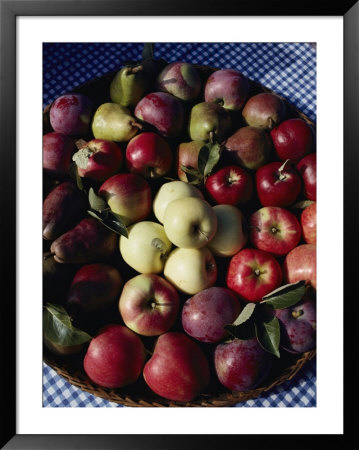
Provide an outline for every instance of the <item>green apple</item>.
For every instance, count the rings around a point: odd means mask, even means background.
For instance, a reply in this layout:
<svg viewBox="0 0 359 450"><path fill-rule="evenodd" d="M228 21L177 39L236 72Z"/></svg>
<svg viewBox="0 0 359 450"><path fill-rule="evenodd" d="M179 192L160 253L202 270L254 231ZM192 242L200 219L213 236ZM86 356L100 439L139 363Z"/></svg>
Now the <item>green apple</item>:
<svg viewBox="0 0 359 450"><path fill-rule="evenodd" d="M164 266L164 277L178 290L187 294L193 295L215 284L217 277L217 266L212 252L206 246L199 249L189 249L177 248L171 251Z"/></svg>
<svg viewBox="0 0 359 450"><path fill-rule="evenodd" d="M163 225L150 221L142 221L134 224L128 228L128 238L121 236L119 242L120 253L127 264L138 272L143 273L151 273L156 274L162 272L166 258L172 247L172 244L166 235Z"/></svg>
<svg viewBox="0 0 359 450"><path fill-rule="evenodd" d="M215 256L224 257L228 257L232 256L239 251L246 245L248 236L244 227L245 221L244 214L236 207L231 205L221 204L220 205L216 205L212 208L216 215L217 219L217 231L213 238L209 243L208 246Z"/></svg>
<svg viewBox="0 0 359 450"><path fill-rule="evenodd" d="M204 198L202 192L196 187L184 181L175 180L163 184L158 191L154 199L153 204L153 211L155 216L160 223L163 223L164 215L166 209L170 202L176 199L187 197L195 197L203 199Z"/></svg>
<svg viewBox="0 0 359 450"><path fill-rule="evenodd" d="M92 131L95 138L118 142L128 142L142 127L135 119L127 108L115 103L108 102L103 104L98 107L94 115L92 123Z"/></svg>
<svg viewBox="0 0 359 450"><path fill-rule="evenodd" d="M172 243L178 247L191 249L192 248L201 248L208 244L215 235L217 228L217 217L211 205L206 201L200 198L192 197L184 197L170 202L165 211L163 222L164 229L167 236Z"/></svg>

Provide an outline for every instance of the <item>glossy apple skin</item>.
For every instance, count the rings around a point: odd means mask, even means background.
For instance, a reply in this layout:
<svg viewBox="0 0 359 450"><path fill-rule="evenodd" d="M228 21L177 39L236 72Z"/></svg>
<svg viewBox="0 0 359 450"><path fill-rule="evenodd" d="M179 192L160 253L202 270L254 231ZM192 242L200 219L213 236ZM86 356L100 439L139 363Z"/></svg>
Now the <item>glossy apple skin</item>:
<svg viewBox="0 0 359 450"><path fill-rule="evenodd" d="M224 326L233 322L238 316L241 310L241 307L237 297L232 291L224 287L213 286L198 293L186 300L183 306L181 319L184 331L189 335L199 341L206 343L217 343L226 337L227 333Z"/></svg>
<svg viewBox="0 0 359 450"><path fill-rule="evenodd" d="M171 147L164 138L156 133L152 132L145 132L139 134L131 139L127 145L126 150L126 166L129 171L143 176L147 178L156 178L164 175L171 169L173 157Z"/></svg>
<svg viewBox="0 0 359 450"><path fill-rule="evenodd" d="M314 147L314 134L311 128L303 119L293 118L284 121L276 127L271 130L270 134L274 144L275 151L280 160L284 161L290 159L292 163L296 163L307 154L313 151Z"/></svg>
<svg viewBox="0 0 359 450"><path fill-rule="evenodd" d="M256 127L245 126L240 128L225 141L223 152L223 156L233 164L240 165L246 169L255 170L267 163L272 152L272 141L267 131Z"/></svg>
<svg viewBox="0 0 359 450"><path fill-rule="evenodd" d="M234 165L229 165L220 169L208 177L205 183L205 189L212 200L218 204L226 204L235 206L248 202L252 195L253 191L253 182L251 177L248 172L241 167Z"/></svg>
<svg viewBox="0 0 359 450"><path fill-rule="evenodd" d="M289 308L274 310L274 314L279 320L281 328L281 346L290 352L301 353L308 351L314 348L316 344L316 305L314 300L308 297L304 297L300 302Z"/></svg>
<svg viewBox="0 0 359 450"><path fill-rule="evenodd" d="M168 331L173 325L177 317L179 306L179 296L175 288L166 279L154 274L140 274L128 280L124 286L119 301L119 310L122 318L127 327L140 335L149 336L158 336Z"/></svg>
<svg viewBox="0 0 359 450"><path fill-rule="evenodd" d="M135 383L141 374L145 361L145 348L139 336L125 326L114 324L109 324L102 329L91 341L87 350L83 363L85 372L93 382L102 387L115 389Z"/></svg>
<svg viewBox="0 0 359 450"><path fill-rule="evenodd" d="M79 311L84 313L98 311L115 304L118 299L123 284L123 280L118 270L110 264L102 263L85 264L77 271L72 281L66 301L67 307L72 311Z"/></svg>
<svg viewBox="0 0 359 450"><path fill-rule="evenodd" d="M155 92L148 94L137 103L134 113L138 119L155 127L160 134L166 137L173 137L177 136L181 133L184 123L184 109L181 101L172 95L164 92Z"/></svg>
<svg viewBox="0 0 359 450"><path fill-rule="evenodd" d="M286 254L299 244L301 237L301 226L295 215L287 209L279 207L268 206L259 209L252 214L249 219L250 240L255 248L268 252L276 256L282 256Z"/></svg>
<svg viewBox="0 0 359 450"><path fill-rule="evenodd" d="M188 101L195 100L199 95L201 88L201 81L198 72L194 66L186 62L177 61L169 64L162 69L157 78L157 85L160 91L167 92L184 101Z"/></svg>
<svg viewBox="0 0 359 450"><path fill-rule="evenodd" d="M308 244L316 244L317 225L316 212L316 201L303 210L300 217L300 221L302 229L302 233L305 241Z"/></svg>
<svg viewBox="0 0 359 450"><path fill-rule="evenodd" d="M293 283L304 280L316 290L316 245L312 244L301 244L293 249L286 255L283 266L284 278L289 283Z"/></svg>
<svg viewBox="0 0 359 450"><path fill-rule="evenodd" d="M85 197L75 184L69 181L64 181L53 188L43 201L43 238L49 240L53 240L59 237L60 235L74 227L81 217L85 215L87 202Z"/></svg>
<svg viewBox="0 0 359 450"><path fill-rule="evenodd" d="M71 163L72 155L76 149L74 141L68 136L62 133L55 132L51 132L43 135L43 168L47 174L57 177L61 177L68 176Z"/></svg>
<svg viewBox="0 0 359 450"><path fill-rule="evenodd" d="M286 108L284 103L279 96L271 93L259 93L249 98L242 111L242 114L245 120L248 125L270 130L284 120L286 113Z"/></svg>
<svg viewBox="0 0 359 450"><path fill-rule="evenodd" d="M183 166L198 169L198 157L200 150L204 145L203 141L190 141L188 142L180 143L177 148L176 153L176 170L179 180L186 182L188 182L187 174L180 168Z"/></svg>
<svg viewBox="0 0 359 450"><path fill-rule="evenodd" d="M261 167L256 171L255 180L256 188L259 200L262 206L273 206L286 207L294 203L301 191L302 183L300 175L288 162L281 171L284 163L275 161Z"/></svg>
<svg viewBox="0 0 359 450"><path fill-rule="evenodd" d="M185 402L195 399L209 385L210 374L208 361L199 346L186 335L179 332L168 332L158 337L153 354L149 361L145 365L143 372L144 378L149 387L157 394L169 400Z"/></svg>
<svg viewBox="0 0 359 450"><path fill-rule="evenodd" d="M145 219L150 213L152 205L152 196L151 189L147 181L140 175L129 173L116 174L109 178L103 183L98 191L99 195L104 197L112 211L120 215L123 222L126 226L138 221Z"/></svg>
<svg viewBox="0 0 359 450"><path fill-rule="evenodd" d="M204 93L205 101L208 102L220 103L225 109L234 110L236 111L241 109L247 99L249 94L250 84L249 80L245 76L235 69L224 69L213 72L209 77L205 85Z"/></svg>
<svg viewBox="0 0 359 450"><path fill-rule="evenodd" d="M282 279L282 270L277 260L270 253L257 249L245 248L231 258L229 264L227 271L226 278L227 287L235 292L244 300L248 302L260 302L264 296L280 286Z"/></svg>
<svg viewBox="0 0 359 450"><path fill-rule="evenodd" d="M316 201L316 194L317 176L316 157L316 153L310 153L300 160L296 166L296 167L302 178L304 186L303 192L306 198L313 201Z"/></svg>
<svg viewBox="0 0 359 450"><path fill-rule="evenodd" d="M260 346L256 338L244 340L237 339L218 344L215 349L214 358L215 370L220 383L228 389L233 391L244 392L256 388L267 376L272 366L272 360L271 355Z"/></svg>
<svg viewBox="0 0 359 450"><path fill-rule="evenodd" d="M89 178L98 182L102 182L119 171L123 162L123 151L119 145L112 141L101 139L92 139L79 149L79 152L86 152L90 153L86 168L78 166L77 170L80 177L84 177ZM75 160L76 156L72 158Z"/></svg>
<svg viewBox="0 0 359 450"><path fill-rule="evenodd" d="M65 94L56 99L51 106L50 113L50 122L53 129L57 132L72 136L86 135L90 128L90 122L92 117L93 107L92 101L86 96L79 94Z"/></svg>

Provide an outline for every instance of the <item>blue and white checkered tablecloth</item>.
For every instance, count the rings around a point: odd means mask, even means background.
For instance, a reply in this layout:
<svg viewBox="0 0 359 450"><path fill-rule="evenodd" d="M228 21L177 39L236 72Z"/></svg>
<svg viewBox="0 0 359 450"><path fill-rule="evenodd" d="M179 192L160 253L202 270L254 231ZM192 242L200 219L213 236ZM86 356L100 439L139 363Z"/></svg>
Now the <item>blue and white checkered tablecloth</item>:
<svg viewBox="0 0 359 450"><path fill-rule="evenodd" d="M155 56L169 61L184 60L198 64L224 68L236 68L250 78L277 92L306 114L311 120L316 121L316 47L309 43L160 43L155 45ZM143 43L43 43L43 106L47 105L58 96L80 84L118 68L123 61L140 59ZM316 407L316 358L303 367L293 380L286 382L258 398L236 405L236 407ZM43 407L120 407L122 406L84 392L70 384L44 362L43 367Z"/></svg>

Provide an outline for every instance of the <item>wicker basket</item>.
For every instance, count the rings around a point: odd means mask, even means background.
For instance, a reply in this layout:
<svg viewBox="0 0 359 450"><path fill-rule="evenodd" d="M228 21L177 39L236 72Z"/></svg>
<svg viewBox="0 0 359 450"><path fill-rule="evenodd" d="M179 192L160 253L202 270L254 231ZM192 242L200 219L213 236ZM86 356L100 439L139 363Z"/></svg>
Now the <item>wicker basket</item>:
<svg viewBox="0 0 359 450"><path fill-rule="evenodd" d="M190 402L179 402L171 401L156 395L147 387L142 377L133 385L120 389L107 389L96 385L88 378L83 369L82 365L85 349L81 353L64 357L50 353L44 346L44 362L48 365L71 384L90 394L121 405L131 407L227 407L256 398L278 386L293 379L306 363L313 359L316 354L316 350L297 355L284 352L282 357L275 363L270 375L258 388L245 392L230 392L215 382L211 385L197 398ZM109 90L109 85L116 72L111 72L101 77L95 79L73 89L72 92L81 93L90 97L97 106L107 101L111 101L108 94ZM315 129L315 123L285 99L281 97L287 106L288 117L300 117ZM49 119L50 104L43 110L43 134L53 131ZM203 82L216 69L209 67L196 65ZM250 95L262 92L272 92L271 90L252 80L251 81L252 89Z"/></svg>

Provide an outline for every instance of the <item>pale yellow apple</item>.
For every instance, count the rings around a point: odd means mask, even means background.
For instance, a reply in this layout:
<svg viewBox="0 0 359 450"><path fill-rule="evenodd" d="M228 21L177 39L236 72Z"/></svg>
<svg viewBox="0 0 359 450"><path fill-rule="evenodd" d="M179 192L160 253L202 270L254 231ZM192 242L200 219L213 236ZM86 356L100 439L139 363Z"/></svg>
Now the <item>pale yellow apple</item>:
<svg viewBox="0 0 359 450"><path fill-rule="evenodd" d="M164 275L167 280L180 291L188 294L193 295L211 286L216 282L217 276L217 266L213 255L207 246L199 249L189 249L177 248L171 251L165 264L164 271Z"/></svg>
<svg viewBox="0 0 359 450"><path fill-rule="evenodd" d="M203 195L201 191L195 186L183 181L178 180L174 180L163 184L158 191L154 199L153 204L153 211L155 216L160 223L163 223L164 214L166 209L170 202L177 199L187 197L195 197L203 199Z"/></svg>
<svg viewBox="0 0 359 450"><path fill-rule="evenodd" d="M174 200L166 208L163 220L163 225L167 236L172 243L178 247L185 248L201 248L208 244L215 235L217 228L217 218L212 207L209 203L202 199L194 197L186 197Z"/></svg>
<svg viewBox="0 0 359 450"><path fill-rule="evenodd" d="M232 256L242 249L247 244L247 234L244 225L244 214L236 207L231 205L221 204L220 205L216 205L212 208L216 215L217 219L217 231L213 238L208 245L215 256L224 257L228 257Z"/></svg>
<svg viewBox="0 0 359 450"><path fill-rule="evenodd" d="M172 244L166 235L162 225L151 221L142 221L134 224L128 228L128 238L121 236L119 244L120 252L124 260L127 264L138 272L143 273L159 273L163 271L165 260L172 247Z"/></svg>

